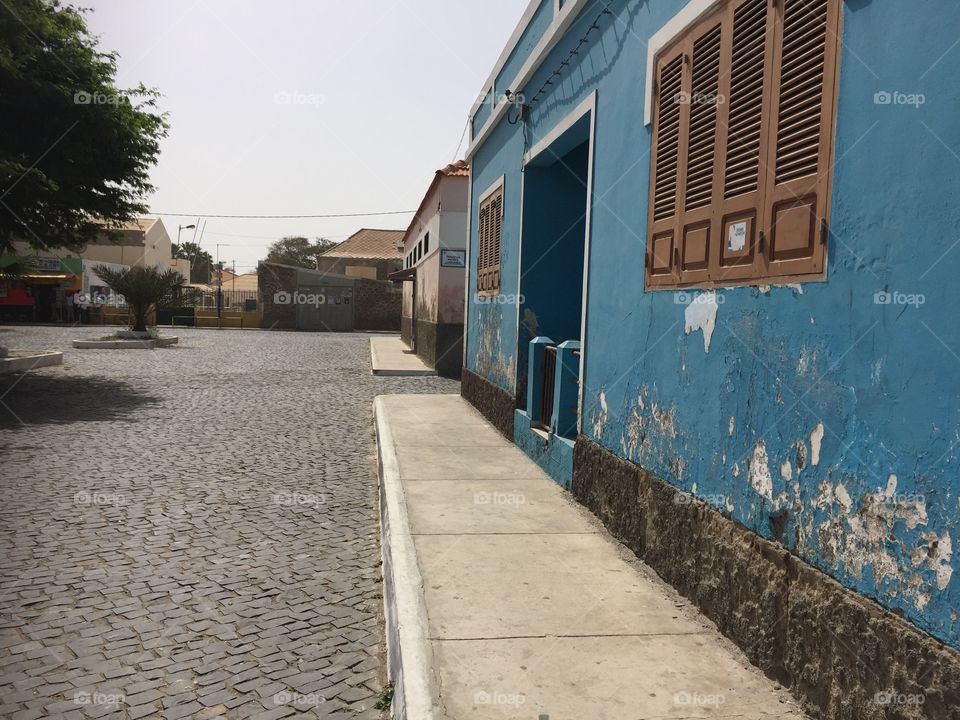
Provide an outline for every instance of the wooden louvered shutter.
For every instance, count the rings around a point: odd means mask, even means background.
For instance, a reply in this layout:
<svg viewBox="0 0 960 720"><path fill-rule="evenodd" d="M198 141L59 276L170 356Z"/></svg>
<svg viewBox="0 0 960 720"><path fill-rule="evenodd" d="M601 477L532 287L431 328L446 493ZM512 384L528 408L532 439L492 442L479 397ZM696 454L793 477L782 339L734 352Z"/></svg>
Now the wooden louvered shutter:
<svg viewBox="0 0 960 720"><path fill-rule="evenodd" d="M489 213L490 207L488 203L482 203L479 209L478 228L479 245L478 250L478 264L477 289L480 293L486 290L485 284L486 276L485 271L487 264L487 259L489 239L488 237Z"/></svg>
<svg viewBox="0 0 960 720"><path fill-rule="evenodd" d="M768 111L772 73L770 58L773 54L775 17L768 0L737 0L729 5L725 18L724 71L720 86L724 101L720 109L721 137L718 147L719 184L722 189L715 213L717 241L712 258L711 279L718 284L759 277L764 273L764 264L758 248L765 185L770 115Z"/></svg>
<svg viewBox="0 0 960 720"><path fill-rule="evenodd" d="M771 150L767 167L767 189L763 210L763 226L768 229L768 241L764 249L765 275L774 277L821 273L825 264L831 181L833 121L836 92L837 48L839 41L840 0L779 0L774 10L778 18L773 61L771 120L768 140Z"/></svg>
<svg viewBox="0 0 960 720"><path fill-rule="evenodd" d="M674 256L676 229L679 208L681 141L681 102L684 70L682 47L660 59L657 68L656 106L654 120L652 154L652 176L650 186L650 219L648 225L647 276L649 286L674 285L678 280Z"/></svg>
<svg viewBox="0 0 960 720"><path fill-rule="evenodd" d="M483 201L480 206L478 216L478 235L479 239L477 288L479 292L490 293L499 292L503 196L502 186Z"/></svg>
<svg viewBox="0 0 960 720"><path fill-rule="evenodd" d="M647 287L713 286L759 280L784 280L824 273L828 227L841 0L729 0L688 30L657 59L646 268Z"/></svg>
<svg viewBox="0 0 960 720"><path fill-rule="evenodd" d="M681 284L709 281L709 264L713 239L714 186L717 167L715 157L717 142L719 86L721 73L721 26L718 18L712 18L691 34L692 42L686 51L690 59L689 88L682 97L681 132L687 142L681 144L684 149L685 159L681 167L685 185L682 197L683 212L679 226L678 274Z"/></svg>

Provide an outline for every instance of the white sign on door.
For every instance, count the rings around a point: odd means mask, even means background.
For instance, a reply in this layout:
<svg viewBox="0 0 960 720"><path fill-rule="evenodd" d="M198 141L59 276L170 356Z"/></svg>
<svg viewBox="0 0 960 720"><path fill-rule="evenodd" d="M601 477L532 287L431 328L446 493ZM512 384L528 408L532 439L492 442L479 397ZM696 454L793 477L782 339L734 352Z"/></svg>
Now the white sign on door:
<svg viewBox="0 0 960 720"><path fill-rule="evenodd" d="M747 231L748 225L747 221L742 221L730 225L728 229L728 252L739 252L743 250L746 244Z"/></svg>

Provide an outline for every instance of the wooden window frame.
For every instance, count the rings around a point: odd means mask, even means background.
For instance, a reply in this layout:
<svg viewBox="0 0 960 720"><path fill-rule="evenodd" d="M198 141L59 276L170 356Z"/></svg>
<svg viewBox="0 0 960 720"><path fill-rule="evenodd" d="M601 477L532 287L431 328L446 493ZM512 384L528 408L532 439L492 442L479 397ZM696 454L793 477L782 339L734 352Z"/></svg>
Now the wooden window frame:
<svg viewBox="0 0 960 720"><path fill-rule="evenodd" d="M774 283L821 281L826 279L842 10L842 0L823 0L812 12L825 12L824 31L804 14L794 14L789 36L785 36L787 14L811 0L721 0L678 34L653 57L652 140L644 277L646 289L713 288ZM694 75L698 65L709 68L703 57L713 46L705 40L718 29L720 34L719 76L715 89L719 99L713 119L713 146L704 143L705 114L694 115ZM786 159L797 146L809 164L816 156L815 172L781 182L776 170L781 151ZM700 205L687 209L688 160L696 156L694 183L700 180ZM711 154L714 162L709 204L702 205L703 157ZM748 128L749 143L730 128L731 90L750 101L738 105L735 128ZM681 97L674 131L673 110L666 101L677 85L674 72L679 61ZM762 43L762 81L751 70L757 63L734 65L733 56L755 58ZM744 228L745 222L745 248L736 253L727 247L728 233ZM814 133L812 96L819 81L818 135ZM787 62L782 64L784 41L793 42ZM690 144L691 116L700 141ZM781 70L793 85L786 85L781 99ZM785 117L785 127L778 130L781 112ZM662 153L665 171L657 175ZM661 119L666 140L661 148ZM734 32L742 43L734 48ZM753 116L760 114L758 132ZM707 71L698 77L713 79ZM757 33L765 26L762 42Z"/></svg>
<svg viewBox="0 0 960 720"><path fill-rule="evenodd" d="M502 177L495 182L479 197L477 221L478 252L476 290L479 297L487 297L499 295L501 286L502 233L504 208L504 178Z"/></svg>

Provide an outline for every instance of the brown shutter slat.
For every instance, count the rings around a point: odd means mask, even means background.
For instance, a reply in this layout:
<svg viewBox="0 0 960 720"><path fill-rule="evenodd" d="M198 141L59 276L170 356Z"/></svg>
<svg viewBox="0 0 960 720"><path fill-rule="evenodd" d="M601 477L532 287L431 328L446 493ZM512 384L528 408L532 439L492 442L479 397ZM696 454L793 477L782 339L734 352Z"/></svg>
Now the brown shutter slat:
<svg viewBox="0 0 960 720"><path fill-rule="evenodd" d="M489 204L483 203L480 208L479 215L479 230L478 267L477 289L481 291L485 290L485 281L487 242L488 244L487 231L487 223L489 212Z"/></svg>
<svg viewBox="0 0 960 720"><path fill-rule="evenodd" d="M784 11L776 169L777 183L784 183L816 172L819 152L821 103L824 81L824 53L827 31L827 0L786 0ZM791 61L801 57L802 63L791 65ZM793 127L800 127L799 133L787 131Z"/></svg>
<svg viewBox="0 0 960 720"><path fill-rule="evenodd" d="M690 103L690 121L687 157L685 212L710 204L712 196L714 155L716 143L717 114L720 68L720 27L717 26L694 43L691 94L687 99Z"/></svg>
<svg viewBox="0 0 960 720"><path fill-rule="evenodd" d="M679 56L663 68L659 89L657 141L654 205L654 221L660 220L674 216L676 209L677 172L679 164L679 149L680 103L682 72L682 58Z"/></svg>
<svg viewBox="0 0 960 720"><path fill-rule="evenodd" d="M740 6L734 14L733 45L733 60L731 70L725 193L727 198L746 193L755 192L759 187L761 119L764 95L764 71L766 47L767 0L753 0Z"/></svg>

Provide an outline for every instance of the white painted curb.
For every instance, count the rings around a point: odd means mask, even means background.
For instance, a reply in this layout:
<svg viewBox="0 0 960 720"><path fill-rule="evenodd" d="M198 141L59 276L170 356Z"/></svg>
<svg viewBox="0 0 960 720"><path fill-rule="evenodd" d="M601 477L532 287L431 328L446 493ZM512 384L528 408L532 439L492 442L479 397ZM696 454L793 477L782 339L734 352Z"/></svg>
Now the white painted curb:
<svg viewBox="0 0 960 720"><path fill-rule="evenodd" d="M435 680L422 580L409 524L394 442L390 428L383 418L382 397L376 397L373 409L376 429L380 486L380 513L388 674L394 689L391 711L394 720L445 720L446 716L439 704L439 686Z"/></svg>
<svg viewBox="0 0 960 720"><path fill-rule="evenodd" d="M51 351L39 352L35 354L29 354L18 353L15 350L10 353L17 353L5 358L0 358L0 374L19 372L28 372L36 368L63 364L63 352Z"/></svg>
<svg viewBox="0 0 960 720"><path fill-rule="evenodd" d="M410 377L420 377L437 376L436 370L427 368L419 369L398 369L384 368L382 359L376 348L375 338L371 337L370 340L371 365L371 371L373 375L381 376Z"/></svg>

